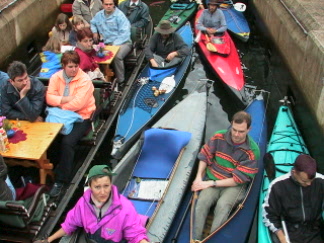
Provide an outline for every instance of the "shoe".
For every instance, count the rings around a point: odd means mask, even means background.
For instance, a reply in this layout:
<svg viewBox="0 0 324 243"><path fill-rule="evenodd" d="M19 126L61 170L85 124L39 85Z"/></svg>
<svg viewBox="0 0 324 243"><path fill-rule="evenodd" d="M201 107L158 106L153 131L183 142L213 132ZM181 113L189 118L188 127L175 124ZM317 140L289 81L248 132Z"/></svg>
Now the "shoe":
<svg viewBox="0 0 324 243"><path fill-rule="evenodd" d="M64 183L57 182L56 184L55 182L52 188L49 193L50 197L58 197L61 193L64 186Z"/></svg>

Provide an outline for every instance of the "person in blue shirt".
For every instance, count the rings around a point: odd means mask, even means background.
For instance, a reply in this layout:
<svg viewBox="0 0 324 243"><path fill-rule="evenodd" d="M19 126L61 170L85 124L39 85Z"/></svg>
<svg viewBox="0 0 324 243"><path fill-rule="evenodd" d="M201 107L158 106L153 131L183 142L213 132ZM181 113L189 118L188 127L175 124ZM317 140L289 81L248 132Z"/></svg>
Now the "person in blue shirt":
<svg viewBox="0 0 324 243"><path fill-rule="evenodd" d="M132 48L131 37L131 31L130 33L131 26L129 21L122 11L116 8L113 0L102 0L103 10L99 11L90 22L91 26L91 30L94 34L93 38L95 42L98 42L101 36L105 44L108 45L120 46L119 50L113 61L114 69L118 83L123 83L125 80L124 67L124 63L123 59L128 55Z"/></svg>
<svg viewBox="0 0 324 243"><path fill-rule="evenodd" d="M196 28L204 33L208 34L210 36L215 35L220 36L224 34L224 33L227 29L227 25L224 14L223 14L222 10L218 9L219 5L223 3L225 3L221 0L210 0L207 5L208 5L208 9L203 10L203 11L196 24Z"/></svg>

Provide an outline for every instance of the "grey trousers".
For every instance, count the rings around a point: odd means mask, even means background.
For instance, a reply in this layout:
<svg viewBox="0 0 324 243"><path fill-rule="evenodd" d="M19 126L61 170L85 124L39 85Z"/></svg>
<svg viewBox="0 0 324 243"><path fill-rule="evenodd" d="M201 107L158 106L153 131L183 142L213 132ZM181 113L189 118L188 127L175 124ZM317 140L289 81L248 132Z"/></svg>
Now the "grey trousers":
<svg viewBox="0 0 324 243"><path fill-rule="evenodd" d="M165 62L165 59L158 55L154 54L153 55L153 56L156 62L158 63L159 67L165 67L172 66L181 62L183 58L177 57L173 58L170 62Z"/></svg>
<svg viewBox="0 0 324 243"><path fill-rule="evenodd" d="M113 64L114 69L116 78L118 83L121 83L125 81L125 71L124 62L124 58L128 55L132 48L132 44L128 42L126 43L121 45L119 50L117 54L114 59Z"/></svg>
<svg viewBox="0 0 324 243"><path fill-rule="evenodd" d="M197 240L202 240L203 231L207 217L211 207L215 205L214 210L214 217L211 228L211 232L215 231L219 227L226 221L234 205L239 202L244 198L246 188L246 184L233 187L210 187L201 191L197 200L195 209L194 228L194 234L193 238Z"/></svg>

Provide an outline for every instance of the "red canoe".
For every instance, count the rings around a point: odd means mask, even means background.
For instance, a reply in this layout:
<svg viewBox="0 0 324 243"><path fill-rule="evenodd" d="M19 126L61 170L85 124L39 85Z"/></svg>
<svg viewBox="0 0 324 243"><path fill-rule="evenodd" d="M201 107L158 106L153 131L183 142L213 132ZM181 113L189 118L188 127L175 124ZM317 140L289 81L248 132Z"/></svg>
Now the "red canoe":
<svg viewBox="0 0 324 243"><path fill-rule="evenodd" d="M244 92L244 79L239 56L236 48L234 43L228 33L226 32L224 36L220 37L213 37L209 40L207 40L205 35L201 33L201 37L198 43L198 45L203 54L210 65L215 72L226 85L244 102L245 97ZM207 49L207 43L214 45L217 52L212 52ZM203 10L198 10L196 17L196 22L201 14ZM195 34L197 35L199 31L195 27Z"/></svg>

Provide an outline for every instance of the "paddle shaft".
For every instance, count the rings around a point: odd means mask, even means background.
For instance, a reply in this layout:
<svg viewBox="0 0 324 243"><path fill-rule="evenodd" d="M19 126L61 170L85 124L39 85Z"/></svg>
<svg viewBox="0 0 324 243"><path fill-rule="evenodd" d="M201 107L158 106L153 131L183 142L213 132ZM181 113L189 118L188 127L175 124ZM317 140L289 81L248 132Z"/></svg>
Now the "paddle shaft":
<svg viewBox="0 0 324 243"><path fill-rule="evenodd" d="M287 243L291 243L290 240L286 224L284 220L283 216L281 216L281 221L283 229L285 236L286 241Z"/></svg>

